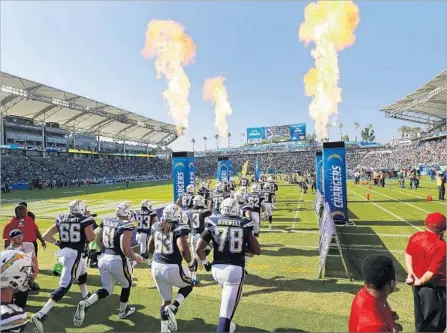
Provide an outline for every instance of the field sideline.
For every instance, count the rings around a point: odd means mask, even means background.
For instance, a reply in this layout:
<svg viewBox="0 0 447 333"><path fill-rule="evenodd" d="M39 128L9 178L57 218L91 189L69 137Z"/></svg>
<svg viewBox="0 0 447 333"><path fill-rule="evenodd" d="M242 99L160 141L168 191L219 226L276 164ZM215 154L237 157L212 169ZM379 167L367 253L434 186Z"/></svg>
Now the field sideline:
<svg viewBox="0 0 447 333"><path fill-rule="evenodd" d="M425 215L433 211L445 212L446 202L426 201L427 195L438 196L435 184L424 179L419 190L399 189L396 181L388 181L385 188L358 186L348 181L348 194L350 217L356 225L340 229L343 252L350 272L357 280L352 282L345 278L318 278L318 224L313 208L314 194L301 194L296 186L280 185L274 217L274 230L270 232L261 227L261 256L252 259L248 266L249 274L245 280L244 293L234 319L238 331L314 332L331 331L347 331L348 318L352 299L361 286L359 269L362 258L373 253L380 253L392 256L395 262L400 290L389 297L392 309L398 312L404 331L414 331L412 292L403 282L406 276L404 268L404 251L409 235L423 228ZM159 312L160 299L149 270L144 264L139 264L134 273L134 284L129 303L136 306L138 312L127 320L118 320L119 288L115 288L115 294L92 308L88 313L82 328L74 329L72 319L80 294L75 284L72 289L51 312L45 326L47 332L90 332L133 331L137 332L160 331ZM28 200L29 208L37 215L37 221L42 233L49 227L56 212L66 211L68 203L75 198L85 199L92 212L102 215L113 213L116 203L128 199L136 209L143 198L152 200L155 206L160 206L172 199L172 184L162 183L133 183L128 190L124 185L98 186L37 191L17 191L2 197L1 216L3 225L12 214L14 205L21 200ZM201 271L197 274L201 281L181 307L177 316L179 331L215 332L220 306L220 290L209 273ZM42 289L38 294L31 295L27 311L33 313L39 310L57 284L57 279L51 274L56 247L48 245L47 251L39 250L40 273L38 281ZM343 267L337 256L330 256L328 260L328 276L343 276ZM89 270L89 291L94 291L101 286L97 270ZM367 192L371 194L372 202L365 201ZM33 331L30 324L26 331Z"/></svg>

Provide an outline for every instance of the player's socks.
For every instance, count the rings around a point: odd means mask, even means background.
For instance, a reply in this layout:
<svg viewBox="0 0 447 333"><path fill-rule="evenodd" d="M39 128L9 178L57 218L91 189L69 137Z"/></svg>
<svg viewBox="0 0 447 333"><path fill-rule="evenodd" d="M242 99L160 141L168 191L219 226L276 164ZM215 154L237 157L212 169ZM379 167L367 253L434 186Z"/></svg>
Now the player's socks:
<svg viewBox="0 0 447 333"><path fill-rule="evenodd" d="M95 303L100 299L98 294L96 293L93 294L86 300L87 306L90 306Z"/></svg>
<svg viewBox="0 0 447 333"><path fill-rule="evenodd" d="M119 309L120 313L125 311L127 307L127 302L120 302L120 307Z"/></svg>
<svg viewBox="0 0 447 333"><path fill-rule="evenodd" d="M82 297L83 298L87 297L88 293L87 284L85 283L83 284L81 284L79 285Z"/></svg>
<svg viewBox="0 0 447 333"><path fill-rule="evenodd" d="M231 320L227 318L220 317L219 320L218 326L216 332L230 332L231 322Z"/></svg>
<svg viewBox="0 0 447 333"><path fill-rule="evenodd" d="M56 303L54 300L50 299L49 299L45 305L42 308L39 312L38 314L41 314L42 316L47 315L52 308Z"/></svg>
<svg viewBox="0 0 447 333"><path fill-rule="evenodd" d="M161 333L167 333L172 332L169 329L169 324L167 320L162 320L161 323Z"/></svg>

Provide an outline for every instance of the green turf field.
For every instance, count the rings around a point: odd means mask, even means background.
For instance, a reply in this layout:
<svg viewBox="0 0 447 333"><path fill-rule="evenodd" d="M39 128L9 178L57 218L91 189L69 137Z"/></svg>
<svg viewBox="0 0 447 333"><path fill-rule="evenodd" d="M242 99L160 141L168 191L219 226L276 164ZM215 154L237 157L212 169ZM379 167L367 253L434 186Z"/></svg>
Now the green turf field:
<svg viewBox="0 0 447 333"><path fill-rule="evenodd" d="M274 217L274 230L270 232L261 227L261 256L252 259L248 266L249 274L245 280L244 293L234 318L238 331L308 331L312 332L331 331L347 331L348 318L352 299L361 286L361 281L352 282L347 279L330 277L343 275L343 267L338 256L329 256L328 261L327 277L318 280L318 226L312 203L314 194L301 195L296 186L282 185L279 189ZM438 193L434 184L426 180L421 182L422 188L417 190L399 189L396 181L389 181L386 188L359 186L348 183L350 217L356 226L339 228L343 251L350 272L355 279L360 279L359 270L361 260L369 254L380 253L394 257L401 289L390 297L390 305L400 316L400 323L406 331L414 331L411 288L402 283L406 276L403 264L404 252L408 236L423 228L423 221L428 212L435 211L445 212L446 204L438 201L427 202L426 198L429 194L436 198ZM47 332L83 332L134 331L138 332L159 331L159 311L160 299L149 270L144 264L139 264L134 273L134 286L129 303L136 306L138 312L127 320L118 320L119 288L114 289L116 294L95 305L88 313L83 327L77 330L73 326L72 319L80 294L76 285L52 311L45 324ZM161 206L172 198L172 185L160 184L131 184L129 190L123 185L36 191L18 191L4 196L1 212L3 225L13 212L13 205L23 199L28 200L29 208L36 214L38 224L43 232L49 227L56 212L66 211L68 203L76 197L85 200L93 213L97 213L101 216L113 212L117 202L127 200L137 207L142 199L151 199L155 206ZM215 332L220 306L220 290L209 273L201 271L197 274L202 283L197 287L183 304L177 316L179 331ZM49 245L46 251L39 250L39 263L41 272L37 280L43 289L30 297L28 312L35 313L46 301L49 294L57 285L57 278L52 276L51 270L55 259L55 246ZM89 270L89 291L94 291L101 286L97 270ZM368 192L373 200L368 203L365 198ZM33 331L29 324L27 331Z"/></svg>

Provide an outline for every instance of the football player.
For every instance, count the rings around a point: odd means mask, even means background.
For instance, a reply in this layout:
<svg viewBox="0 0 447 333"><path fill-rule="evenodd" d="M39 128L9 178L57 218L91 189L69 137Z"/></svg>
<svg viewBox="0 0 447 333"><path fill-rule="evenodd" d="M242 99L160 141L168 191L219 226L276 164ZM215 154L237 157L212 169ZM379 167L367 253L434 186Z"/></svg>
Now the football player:
<svg viewBox="0 0 447 333"><path fill-rule="evenodd" d="M264 206L264 198L260 193L260 189L258 184L254 183L251 187L252 192L247 195L247 199L248 203L252 208L251 217L254 224L254 228L253 229L255 237L259 237L260 227L260 222L261 210Z"/></svg>
<svg viewBox="0 0 447 333"><path fill-rule="evenodd" d="M205 204L208 208L210 201L210 195L209 186L208 182L204 181L203 181L199 190L198 191L198 195L202 196L203 197L205 201Z"/></svg>
<svg viewBox="0 0 447 333"><path fill-rule="evenodd" d="M1 281L1 309L0 332L23 332L28 322L26 312L20 307L13 303L13 296L15 291L26 292L29 290L30 283L33 278L33 267L31 258L21 251L9 249L1 252L0 257Z"/></svg>
<svg viewBox="0 0 447 333"><path fill-rule="evenodd" d="M272 230L272 212L274 208L274 200L275 194L274 196L274 191L271 184L270 183L266 183L264 187L264 191L261 193L261 197L263 197L264 201L265 211L265 215L269 222L269 230Z"/></svg>
<svg viewBox="0 0 447 333"><path fill-rule="evenodd" d="M242 191L244 189L246 193L248 191L249 181L244 175L241 179L240 183L240 187Z"/></svg>
<svg viewBox="0 0 447 333"><path fill-rule="evenodd" d="M237 190L236 189L236 184L234 180L232 179L231 178L228 184L228 188L230 192L233 191Z"/></svg>
<svg viewBox="0 0 447 333"><path fill-rule="evenodd" d="M48 314L52 308L58 301L64 297L75 281L80 287L81 293L83 300L89 296L87 288L87 267L82 255L86 247L86 243L95 240L95 234L92 226L95 222L94 219L88 212L85 202L78 200L74 200L69 205L69 213L61 214L56 217L55 223L50 229L46 231L43 237L47 242L57 245L60 249L57 254L59 263L63 266L60 278L59 287L51 293L50 298L37 314L31 315L31 321L34 325L37 332L40 333L44 332L43 323L46 319ZM56 240L53 236L58 233L60 240Z"/></svg>
<svg viewBox="0 0 447 333"><path fill-rule="evenodd" d="M212 216L206 219L206 227L199 240L196 248L196 252L202 263L207 271L212 270L213 277L222 289L222 298L217 332L235 332L236 326L232 321L234 314L242 294L242 289L244 277L245 255L247 249L252 253L256 255L260 255L260 246L253 234L253 223L247 219L239 216L240 208L236 200L231 198L227 198L222 203L219 216ZM214 251L214 259L212 267L205 254L205 249L212 240Z"/></svg>
<svg viewBox="0 0 447 333"><path fill-rule="evenodd" d="M150 260L147 246L149 238L152 225L157 222L157 215L156 211L152 210L152 203L148 200L143 200L141 203L141 209L135 212L136 228L137 233L136 238L139 245L140 254L143 258L147 260L149 267L151 266L151 258Z"/></svg>
<svg viewBox="0 0 447 333"><path fill-rule="evenodd" d="M169 204L163 211L162 221L153 225L149 242L149 251L153 253L152 274L162 299L160 310L161 326L161 332L168 332L177 330L176 314L181 304L193 289L193 283L191 277L191 271L195 272L197 268L197 261L193 259L188 242L188 238L190 231L189 226L180 222L181 216L177 205ZM172 287L179 288L178 293L171 305L172 297ZM184 259L188 263L188 267L181 266Z"/></svg>
<svg viewBox="0 0 447 333"><path fill-rule="evenodd" d="M220 208L220 206L224 199L229 197L229 193L226 192L224 183L220 182L217 182L215 187L212 193L211 198L212 200L210 205L210 209L212 209L212 213L219 214Z"/></svg>
<svg viewBox="0 0 447 333"><path fill-rule="evenodd" d="M191 208L192 206L192 202L194 195L194 186L193 184L189 184L186 188L186 192L181 194L177 200L176 204L184 210L187 210Z"/></svg>
<svg viewBox="0 0 447 333"><path fill-rule="evenodd" d="M270 183L275 193L278 189L278 186L273 178L273 176L272 178L271 176L267 178L267 182Z"/></svg>
<svg viewBox="0 0 447 333"><path fill-rule="evenodd" d="M104 247L104 253L99 260L98 266L103 287L98 290L87 299L83 300L78 303L76 312L74 316L74 327L80 327L84 321L86 310L92 305L101 299L105 298L112 294L116 280L121 284L121 290L119 312L119 319L125 319L135 312L135 307L128 307L128 300L131 292L133 266L131 262L141 263L143 259L140 255L134 253L131 247L132 233L134 229L134 225L131 221L133 214L130 206L126 201L117 205L116 212L116 217L111 217L105 218L101 224L96 241L101 247Z"/></svg>

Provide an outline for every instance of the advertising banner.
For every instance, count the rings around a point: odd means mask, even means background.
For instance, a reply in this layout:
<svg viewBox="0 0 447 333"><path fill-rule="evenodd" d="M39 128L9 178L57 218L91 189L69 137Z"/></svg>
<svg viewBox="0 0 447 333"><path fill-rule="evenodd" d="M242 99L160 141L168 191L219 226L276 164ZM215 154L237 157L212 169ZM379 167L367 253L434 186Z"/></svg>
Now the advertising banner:
<svg viewBox="0 0 447 333"><path fill-rule="evenodd" d="M290 141L304 141L306 138L306 125L303 123L299 124L296 124L290 125Z"/></svg>
<svg viewBox="0 0 447 333"><path fill-rule="evenodd" d="M346 168L345 147L344 142L325 142L323 145L323 162L324 174L323 178L324 186L324 201L329 204L330 210L333 218L336 224L343 224L348 222L347 195L346 178Z"/></svg>
<svg viewBox="0 0 447 333"><path fill-rule="evenodd" d="M316 185L318 190L322 195L324 192L324 187L323 183L324 179L323 174L324 176L323 163L323 158L322 153L323 152L319 151L317 152L316 153Z"/></svg>
<svg viewBox="0 0 447 333"><path fill-rule="evenodd" d="M219 181L229 181L232 173L232 161L227 158L229 157L218 157L218 162L217 177Z"/></svg>
<svg viewBox="0 0 447 333"><path fill-rule="evenodd" d="M247 128L247 142L250 143L262 143L264 139L264 127L257 127L255 128Z"/></svg>
<svg viewBox="0 0 447 333"><path fill-rule="evenodd" d="M266 127L265 130L265 135L264 135L267 142L285 142L290 141L290 125L286 125L282 126L278 126Z"/></svg>
<svg viewBox="0 0 447 333"><path fill-rule="evenodd" d="M190 152L172 152L172 176L173 182L174 202L177 201L178 197L184 192L189 184L194 184L194 174L195 170L194 165L194 154Z"/></svg>

